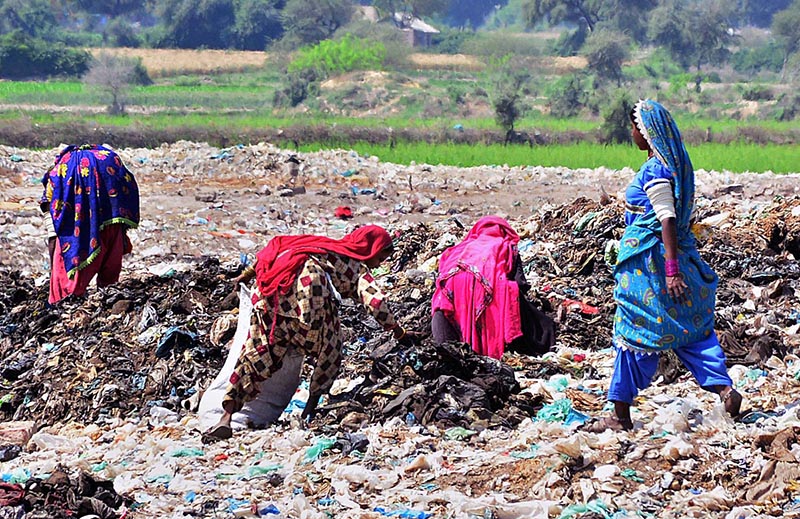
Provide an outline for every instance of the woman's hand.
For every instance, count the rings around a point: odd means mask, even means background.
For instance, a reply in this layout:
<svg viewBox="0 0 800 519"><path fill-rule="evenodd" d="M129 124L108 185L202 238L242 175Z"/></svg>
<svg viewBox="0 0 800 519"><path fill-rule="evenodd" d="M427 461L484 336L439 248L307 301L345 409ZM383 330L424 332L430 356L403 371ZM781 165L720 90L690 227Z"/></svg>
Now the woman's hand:
<svg viewBox="0 0 800 519"><path fill-rule="evenodd" d="M667 291L673 301L680 303L686 302L688 298L688 287L684 281L683 277L680 273L674 276L666 276Z"/></svg>
<svg viewBox="0 0 800 519"><path fill-rule="evenodd" d="M402 327L403 326L398 325L392 329L395 340L399 343L405 346L411 346L417 343L423 336L418 332L407 330Z"/></svg>

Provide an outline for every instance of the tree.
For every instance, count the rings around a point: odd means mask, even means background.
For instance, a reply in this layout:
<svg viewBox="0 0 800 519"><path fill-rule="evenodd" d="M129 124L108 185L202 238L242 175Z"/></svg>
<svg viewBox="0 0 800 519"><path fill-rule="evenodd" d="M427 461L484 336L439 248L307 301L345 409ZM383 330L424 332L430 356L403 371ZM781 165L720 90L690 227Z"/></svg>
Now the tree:
<svg viewBox="0 0 800 519"><path fill-rule="evenodd" d="M565 23L577 26L577 34L572 37L575 41L582 42L585 38L587 33L593 32L599 28L604 28L623 32L637 41L644 42L647 32L647 21L649 13L658 5L658 0L523 0L523 16L528 27L532 27L539 23L544 22L554 25Z"/></svg>
<svg viewBox="0 0 800 519"><path fill-rule="evenodd" d="M743 25L752 25L763 28L770 27L772 23L774 15L778 12L788 8L792 0L771 0L767 1L761 0L739 0L739 8Z"/></svg>
<svg viewBox="0 0 800 519"><path fill-rule="evenodd" d="M35 38L20 30L16 30L10 33L0 36L0 77L12 79L24 79L59 76L81 76L88 70L91 57L85 50L68 48L61 43L47 42L39 38Z"/></svg>
<svg viewBox="0 0 800 519"><path fill-rule="evenodd" d="M448 11L448 21L453 25L459 27L469 26L473 29L480 27L490 15L500 8L508 0L501 2L492 2L484 0L462 0L457 2L451 2Z"/></svg>
<svg viewBox="0 0 800 519"><path fill-rule="evenodd" d="M781 74L781 79L785 81L789 60L792 55L800 50L800 0L794 0L788 8L775 14L773 18L772 26L772 30L782 47L783 51L783 64Z"/></svg>
<svg viewBox="0 0 800 519"><path fill-rule="evenodd" d="M354 6L351 0L288 0L283 12L283 18L285 34L284 39L288 40L289 46L300 46L314 44L333 35L337 29L347 24L353 16Z"/></svg>
<svg viewBox="0 0 800 519"><path fill-rule="evenodd" d="M523 5L523 16L530 28L545 20L552 25L563 23L572 23L584 28L590 32L594 30L600 18L603 0L527 0Z"/></svg>
<svg viewBox="0 0 800 519"><path fill-rule="evenodd" d="M57 30L57 21L49 0L4 0L0 9L0 31L4 34L18 30L34 38L39 38L49 41L54 41Z"/></svg>
<svg viewBox="0 0 800 519"><path fill-rule="evenodd" d="M430 16L438 14L446 13L451 3L449 0L375 0L372 4L386 17L392 16L396 12L407 12L417 17ZM459 4L464 2L455 2Z"/></svg>
<svg viewBox="0 0 800 519"><path fill-rule="evenodd" d="M272 41L280 39L283 35L282 10L285 4L285 0L234 0L235 18L234 31L238 48L246 50L264 50Z"/></svg>
<svg viewBox="0 0 800 519"><path fill-rule="evenodd" d="M628 95L627 91L619 91L603 113L603 117L604 121L601 127L601 132L603 136L603 141L608 144L613 143L631 143L630 119L629 115L633 105Z"/></svg>
<svg viewBox="0 0 800 519"><path fill-rule="evenodd" d="M235 23L233 0L161 0L155 3L155 13L163 22L164 34L161 41L155 43L160 47L197 48L205 47L222 49L234 46L233 28Z"/></svg>
<svg viewBox="0 0 800 519"><path fill-rule="evenodd" d="M731 18L733 14L731 7L721 0L699 1L688 2L687 0L666 0L651 13L648 35L655 44L662 45L677 63L688 70L690 66L695 66L699 72L702 65L709 62L720 63L725 61L730 53L728 47L737 40L731 30Z"/></svg>
<svg viewBox="0 0 800 519"><path fill-rule="evenodd" d="M592 33L588 38L582 50L587 60L587 66L601 79L607 79L616 81L617 85L621 84L623 78L622 69L622 64L630 55L630 40L625 34L608 30L599 30Z"/></svg>
<svg viewBox="0 0 800 519"><path fill-rule="evenodd" d="M508 143L509 135L513 134L516 120L522 115L522 108L520 102L525 86L529 83L531 77L526 67L521 66L512 60L510 56L506 56L490 66L490 73L492 77L493 88L492 97L492 104L494 108L496 122L506 131L506 140Z"/></svg>
<svg viewBox="0 0 800 519"><path fill-rule="evenodd" d="M112 17L116 17L139 12L143 10L143 2L140 0L76 0L74 3L82 10L91 13L106 14Z"/></svg>
<svg viewBox="0 0 800 519"><path fill-rule="evenodd" d="M111 100L107 109L109 114L115 115L124 114L127 94L134 83L137 73L137 60L120 56L115 56L105 52L98 55L83 79L84 83L108 95Z"/></svg>

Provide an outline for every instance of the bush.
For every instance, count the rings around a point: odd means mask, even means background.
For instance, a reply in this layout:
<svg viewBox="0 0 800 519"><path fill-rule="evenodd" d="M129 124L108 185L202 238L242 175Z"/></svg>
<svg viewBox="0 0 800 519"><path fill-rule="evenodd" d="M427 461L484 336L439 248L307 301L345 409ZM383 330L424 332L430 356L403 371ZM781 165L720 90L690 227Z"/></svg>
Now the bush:
<svg viewBox="0 0 800 519"><path fill-rule="evenodd" d="M800 114L800 94L788 93L782 95L778 100L776 105L777 111L775 118L779 121L794 121Z"/></svg>
<svg viewBox="0 0 800 519"><path fill-rule="evenodd" d="M108 43L114 46L123 47L138 48L142 43L141 39L135 31L132 25L128 22L121 18L116 18L111 20L105 28L104 35Z"/></svg>
<svg viewBox="0 0 800 519"><path fill-rule="evenodd" d="M734 53L731 58L731 65L737 72L753 76L763 71L767 71L777 73L781 71L783 63L782 51L775 41L771 41L764 45L753 47L743 48Z"/></svg>
<svg viewBox="0 0 800 519"><path fill-rule="evenodd" d="M304 70L313 69L318 77L324 78L332 74L337 74L357 70L373 70L380 69L386 54L385 46L380 42L372 42L354 36L348 33L338 40L324 40L313 46L300 49L298 55L289 65L288 69L290 73Z"/></svg>
<svg viewBox="0 0 800 519"><path fill-rule="evenodd" d="M563 31L559 38L553 45L553 52L560 56L571 56L576 55L581 47L585 44L588 34L588 30L582 27L572 31L567 30Z"/></svg>
<svg viewBox="0 0 800 519"><path fill-rule="evenodd" d="M147 70L144 66L141 58L135 58L135 62L133 65L133 69L131 77L131 82L136 85L145 86L152 85L153 82Z"/></svg>
<svg viewBox="0 0 800 519"><path fill-rule="evenodd" d="M36 77L67 76L80 76L88 70L92 59L88 52L81 50L69 48L61 44L48 42L28 36L18 31L0 36L0 77L11 79L22 79Z"/></svg>
<svg viewBox="0 0 800 519"><path fill-rule="evenodd" d="M601 127L602 141L607 144L616 143L627 143L631 142L631 134L630 111L634 107L626 91L620 90L614 98L611 103L603 112L603 123Z"/></svg>
<svg viewBox="0 0 800 519"><path fill-rule="evenodd" d="M558 81L553 91L549 96L549 102L550 112L553 117L560 118L568 118L577 116L584 107L586 102L586 96L581 76L577 75L573 75Z"/></svg>
<svg viewBox="0 0 800 519"><path fill-rule="evenodd" d="M275 91L273 99L273 105L277 107L294 107L300 104L310 96L318 94L318 86L317 82L319 78L316 73L315 69L306 69L289 73L284 87Z"/></svg>
<svg viewBox="0 0 800 519"><path fill-rule="evenodd" d="M476 33L472 32L452 29L444 29L438 34L433 35L432 40L432 48L437 52L445 54L456 54L463 53L463 48L466 42L476 39Z"/></svg>
<svg viewBox="0 0 800 519"><path fill-rule="evenodd" d="M742 92L741 93L743 99L749 101L766 101L774 99L774 95L772 90L762 85L745 85L741 87Z"/></svg>
<svg viewBox="0 0 800 519"><path fill-rule="evenodd" d="M407 57L412 51L405 38L405 34L396 29L393 25L387 24L377 24L365 21L356 21L349 24L336 32L333 39L339 39L349 34L358 38L374 42L379 42L383 44L385 49L385 53L383 61L384 66L395 69L402 68L407 65Z"/></svg>

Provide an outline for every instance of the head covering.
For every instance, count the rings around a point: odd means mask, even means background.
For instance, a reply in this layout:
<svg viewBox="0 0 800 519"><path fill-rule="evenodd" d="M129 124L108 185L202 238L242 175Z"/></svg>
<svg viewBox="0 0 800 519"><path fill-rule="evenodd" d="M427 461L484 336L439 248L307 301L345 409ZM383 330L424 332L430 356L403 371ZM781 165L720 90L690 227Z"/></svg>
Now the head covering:
<svg viewBox="0 0 800 519"><path fill-rule="evenodd" d="M689 233L695 186L693 166L682 141L680 132L670 113L658 102L648 99L639 101L635 106L634 117L635 124L657 158L673 174L673 192L675 200L676 218L679 235Z"/></svg>
<svg viewBox="0 0 800 519"><path fill-rule="evenodd" d="M137 183L115 152L108 148L98 145L69 146L64 148L58 156L53 167L42 178L45 191L41 201L50 205L50 212L68 276L72 279L77 271L85 267L96 257L100 250L100 231L109 225L120 223L136 229L139 221L139 196Z"/></svg>
<svg viewBox="0 0 800 519"><path fill-rule="evenodd" d="M257 254L256 273L257 285L263 298L288 293L297 275L310 254L319 254L334 253L361 261L369 260L392 245L392 238L386 230L379 226L368 225L359 228L339 240L323 236L308 235L278 236L271 239L267 246Z"/></svg>
<svg viewBox="0 0 800 519"><path fill-rule="evenodd" d="M442 310L448 318L458 324L463 341L469 343L475 352L495 358L501 358L506 344L522 335L519 308L519 287L513 279L509 279L517 253L518 235L505 219L495 216L486 216L477 221L460 243L448 249L442 254L439 264L439 276L432 302L432 311Z"/></svg>
<svg viewBox="0 0 800 519"><path fill-rule="evenodd" d="M695 191L693 166L684 145L678 128L669 112L659 103L650 99L639 101L634 108L634 123L647 142L654 155L672 174L672 185L676 214L676 231L679 247L688 249L694 247L694 236L690 228ZM621 241L617 264L621 264L630 257L658 245L661 241L662 224L654 211L650 211L627 226Z"/></svg>

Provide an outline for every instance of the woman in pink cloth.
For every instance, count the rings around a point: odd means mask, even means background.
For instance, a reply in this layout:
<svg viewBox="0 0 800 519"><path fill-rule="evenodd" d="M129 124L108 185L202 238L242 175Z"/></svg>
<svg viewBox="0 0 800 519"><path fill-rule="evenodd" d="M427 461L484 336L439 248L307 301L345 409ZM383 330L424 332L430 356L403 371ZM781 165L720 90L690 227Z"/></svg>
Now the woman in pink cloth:
<svg viewBox="0 0 800 519"><path fill-rule="evenodd" d="M496 216L487 216L478 220L461 243L444 251L439 261L439 274L432 302L432 334L437 343L454 340L468 343L476 353L499 359L507 347L526 353L543 353L549 351L555 341L554 322L532 305L524 295L530 287L525 279L517 249L519 237L506 220Z"/></svg>

